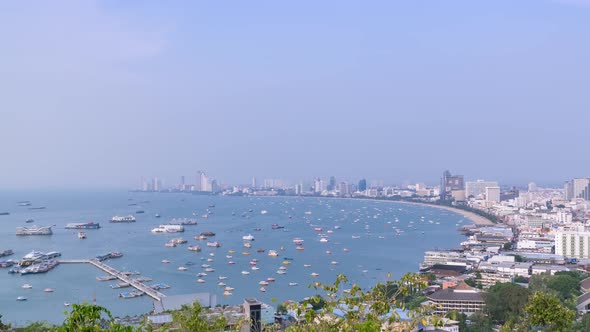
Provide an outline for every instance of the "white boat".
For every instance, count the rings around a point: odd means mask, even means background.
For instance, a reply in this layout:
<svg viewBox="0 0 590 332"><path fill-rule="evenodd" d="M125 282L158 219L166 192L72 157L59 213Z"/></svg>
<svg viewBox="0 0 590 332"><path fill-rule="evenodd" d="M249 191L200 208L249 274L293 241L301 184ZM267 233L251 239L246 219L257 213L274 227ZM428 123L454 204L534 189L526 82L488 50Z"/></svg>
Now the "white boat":
<svg viewBox="0 0 590 332"><path fill-rule="evenodd" d="M252 266L251 269L255 271L260 269L260 268L256 266Z"/></svg>
<svg viewBox="0 0 590 332"><path fill-rule="evenodd" d="M261 210L261 214L264 215L268 213L268 211L266 210Z"/></svg>
<svg viewBox="0 0 590 332"><path fill-rule="evenodd" d="M303 244L304 240L300 238L294 238L292 241L294 244L299 245Z"/></svg>
<svg viewBox="0 0 590 332"><path fill-rule="evenodd" d="M265 286L269 285L269 282L267 281L261 281L260 280L259 285Z"/></svg>
<svg viewBox="0 0 590 332"><path fill-rule="evenodd" d="M27 298L23 296L19 296L15 299L18 301L26 301L27 299Z"/></svg>
<svg viewBox="0 0 590 332"><path fill-rule="evenodd" d="M243 240L246 241L254 241L255 239L253 235L249 234L247 235L242 237Z"/></svg>
<svg viewBox="0 0 590 332"><path fill-rule="evenodd" d="M64 302L64 306L69 307L71 304L68 302Z"/></svg>
<svg viewBox="0 0 590 332"><path fill-rule="evenodd" d="M231 296L232 294L232 293L228 291L224 291L223 295L226 296Z"/></svg>
<svg viewBox="0 0 590 332"><path fill-rule="evenodd" d="M78 235L77 235L79 239L86 239L87 237L86 233L81 231L82 232L78 232Z"/></svg>
<svg viewBox="0 0 590 332"><path fill-rule="evenodd" d="M207 246L209 247L213 247L217 248L221 246L222 245L218 242L216 241L214 242L207 242Z"/></svg>
<svg viewBox="0 0 590 332"><path fill-rule="evenodd" d="M268 255L269 256L276 257L280 255L274 250L269 250Z"/></svg>
<svg viewBox="0 0 590 332"><path fill-rule="evenodd" d="M186 267L182 266L180 267L178 267L179 272L180 271L184 271L188 270Z"/></svg>
<svg viewBox="0 0 590 332"><path fill-rule="evenodd" d="M43 291L46 293L53 293L54 291L54 290L50 288L47 288Z"/></svg>
<svg viewBox="0 0 590 332"><path fill-rule="evenodd" d="M168 260L162 260L161 262L164 264L168 264L171 262Z"/></svg>
<svg viewBox="0 0 590 332"><path fill-rule="evenodd" d="M173 233L184 232L184 226L180 225L159 225L159 226L151 230L152 233Z"/></svg>
<svg viewBox="0 0 590 332"><path fill-rule="evenodd" d="M311 273L311 276L315 277L319 276L319 274L314 272L315 273Z"/></svg>
<svg viewBox="0 0 590 332"><path fill-rule="evenodd" d="M292 286L296 286L299 284L296 282L291 282L287 285Z"/></svg>
<svg viewBox="0 0 590 332"><path fill-rule="evenodd" d="M260 287L259 291L260 289L260 292L266 292L266 289L264 287Z"/></svg>
<svg viewBox="0 0 590 332"><path fill-rule="evenodd" d="M282 275L286 274L286 271L282 270L277 270L276 273Z"/></svg>
<svg viewBox="0 0 590 332"><path fill-rule="evenodd" d="M359 236L354 236L353 234L352 239L358 239L361 237Z"/></svg>
<svg viewBox="0 0 590 332"><path fill-rule="evenodd" d="M110 221L112 223L127 223L136 222L136 218L132 215L127 215L129 216L113 216Z"/></svg>
<svg viewBox="0 0 590 332"><path fill-rule="evenodd" d="M244 275L248 275L251 273L248 271L242 271L241 273Z"/></svg>
<svg viewBox="0 0 590 332"><path fill-rule="evenodd" d="M220 280L224 280L228 278L225 276L219 276L218 279Z"/></svg>
<svg viewBox="0 0 590 332"><path fill-rule="evenodd" d="M246 248L251 248L252 247L251 243L247 242L242 245Z"/></svg>
<svg viewBox="0 0 590 332"><path fill-rule="evenodd" d="M340 264L336 261L333 261L329 264L334 265Z"/></svg>
<svg viewBox="0 0 590 332"><path fill-rule="evenodd" d="M307 268L311 267L311 265L309 264L304 264L304 267Z"/></svg>
<svg viewBox="0 0 590 332"><path fill-rule="evenodd" d="M32 285L29 284L25 284L20 287L23 289L31 289L33 288Z"/></svg>
<svg viewBox="0 0 590 332"><path fill-rule="evenodd" d="M202 277L207 276L207 273L201 272L197 274L197 277Z"/></svg>
<svg viewBox="0 0 590 332"><path fill-rule="evenodd" d="M198 279L197 282L200 283L205 283L205 280L202 279Z"/></svg>
<svg viewBox="0 0 590 332"><path fill-rule="evenodd" d="M224 287L225 285L226 287L226 284L222 282L220 282L216 285Z"/></svg>
<svg viewBox="0 0 590 332"><path fill-rule="evenodd" d="M212 268L206 268L205 271L208 272L214 272L216 271Z"/></svg>
<svg viewBox="0 0 590 332"><path fill-rule="evenodd" d="M329 242L328 238L324 237L323 236L320 240L320 242L325 243Z"/></svg>
<svg viewBox="0 0 590 332"><path fill-rule="evenodd" d="M224 291L232 291L235 289L233 287L227 286L224 288Z"/></svg>

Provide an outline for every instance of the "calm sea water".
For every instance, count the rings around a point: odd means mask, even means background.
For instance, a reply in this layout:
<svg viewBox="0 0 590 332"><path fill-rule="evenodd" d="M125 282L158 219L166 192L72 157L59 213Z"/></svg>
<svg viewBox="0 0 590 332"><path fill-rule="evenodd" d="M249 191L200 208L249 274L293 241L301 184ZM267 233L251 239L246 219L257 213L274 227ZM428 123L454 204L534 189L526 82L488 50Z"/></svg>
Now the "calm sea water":
<svg viewBox="0 0 590 332"><path fill-rule="evenodd" d="M425 206L413 206L387 202L318 198L264 197L230 197L177 194L115 192L0 192L0 212L8 211L11 215L0 217L0 250L12 249L16 254L6 258L19 259L32 250L62 252L62 259L86 259L112 251L122 251L125 257L108 261L109 265L122 270L136 270L153 279L153 283L167 283L173 287L162 292L169 295L202 292L217 293L219 303L230 304L242 303L245 297L255 297L272 305L272 300L299 300L316 292L306 286L315 281L331 283L337 274L343 273L352 281L368 287L386 279L388 271L398 278L404 273L416 271L426 249L455 247L463 238L457 231L457 224L469 222L458 214ZM147 296L126 300L118 298L120 291L108 287L117 281L99 282L94 278L105 273L89 265L63 264L46 274L20 276L8 274L7 269L0 269L0 312L5 322L23 324L28 321L45 320L56 324L64 320L65 302L91 302L95 297L97 304L108 307L114 315L121 316L145 313L151 310L153 301ZM186 232L177 234L152 234L151 229L174 218L196 218L200 224L185 227ZM16 237L15 228L24 225L54 225L52 236ZM63 229L67 223L89 221L101 222L102 229L87 231L88 239L78 240L76 231ZM207 248L204 242L192 239L204 230L217 233L214 239L222 243L222 248ZM137 223L113 224L107 222L113 215L127 215L143 209L145 214L137 214ZM204 270L201 266L208 257L215 261L208 263L216 270L205 277L206 283L198 284L196 274ZM235 289L232 296L223 297L223 287L218 286L218 276L227 276L225 283ZM186 238L189 243L175 248L164 247L165 242L176 237ZM294 258L285 275L276 274L284 257ZM22 200L30 200L33 206L46 206L45 210L30 210L15 203ZM255 235L251 249L243 248L242 235ZM303 238L305 251L296 250L291 240L296 237ZM262 292L258 283L269 277L277 279ZM323 244L315 227L321 227L330 241ZM203 251L199 253L186 250L189 244L203 246ZM252 271L249 261L257 257L259 270ZM267 255L269 248L279 251L280 257L274 258ZM284 230L271 230L274 223L286 226ZM17 296L26 296L29 301L17 302ZM21 289L24 283L32 284L33 289ZM236 250L231 259L226 258L229 250ZM54 288L54 293L43 293L44 288ZM24 224L29 217L36 221L31 224ZM179 266L186 266L189 271L178 271ZM299 286L288 286L288 282L298 282ZM212 212L207 219L201 217L208 211ZM250 271L250 275L241 275L242 270ZM265 249L266 253L256 253L259 248ZM170 260L171 264L161 264L164 259ZM309 276L314 272L320 275L316 278ZM403 231L398 236L395 227ZM250 256L243 256L242 252L250 252ZM228 265L230 259L237 264ZM154 218L157 212L163 217Z"/></svg>

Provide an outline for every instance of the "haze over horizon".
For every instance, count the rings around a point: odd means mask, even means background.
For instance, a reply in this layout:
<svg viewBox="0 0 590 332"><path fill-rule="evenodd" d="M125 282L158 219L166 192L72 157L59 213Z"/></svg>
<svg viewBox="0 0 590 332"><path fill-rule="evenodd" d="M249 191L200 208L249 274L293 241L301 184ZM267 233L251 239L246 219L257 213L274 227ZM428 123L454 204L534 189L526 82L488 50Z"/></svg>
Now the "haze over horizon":
<svg viewBox="0 0 590 332"><path fill-rule="evenodd" d="M408 1L381 1L213 2L106 1L0 2L0 92L0 188L28 188L137 187L140 176L159 177L172 185L182 175L192 182L198 169L225 183L249 183L252 176L300 181L318 176L355 180L366 178L399 184L404 180L436 183L445 169L471 180L483 178L506 184L545 183L558 184L573 177L589 176L586 143L590 138L590 44L586 42L590 24L590 0Z"/></svg>

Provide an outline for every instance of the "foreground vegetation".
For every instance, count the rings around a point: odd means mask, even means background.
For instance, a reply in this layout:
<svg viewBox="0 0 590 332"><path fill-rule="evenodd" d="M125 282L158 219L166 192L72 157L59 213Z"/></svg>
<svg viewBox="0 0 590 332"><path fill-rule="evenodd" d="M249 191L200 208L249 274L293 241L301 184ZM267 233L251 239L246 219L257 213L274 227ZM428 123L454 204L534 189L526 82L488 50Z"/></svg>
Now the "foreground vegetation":
<svg viewBox="0 0 590 332"><path fill-rule="evenodd" d="M358 285L350 284L345 276L339 275L334 283L329 285L318 283L309 286L316 290L318 294L299 303L281 304L278 308L279 312L293 311L300 318L285 330L293 332L314 331L378 331L382 329L389 331L411 331L419 325L444 326L448 319L458 321L461 332L520 331L590 331L590 314L576 321L575 300L579 294L580 281L587 275L577 272L562 272L555 275L538 275L531 278L528 289L512 283L496 284L485 293L486 311L468 316L454 312L444 316L434 315L434 307L421 305L426 299L422 294L423 289L432 281L432 276L408 273L399 280L388 280L365 292ZM104 331L121 332L150 331L239 331L242 326L251 322L244 320L229 323L223 316L210 316L207 309L195 303L171 313L172 322L161 326L154 326L145 321L137 326L127 326L117 323L109 311L102 307L90 304L74 304L61 326L55 326L37 321L24 327L14 327L0 323L0 331L11 331L100 332ZM278 331L279 325L267 325L264 331ZM407 313L407 318L401 319L399 309ZM351 287L343 292L343 286Z"/></svg>

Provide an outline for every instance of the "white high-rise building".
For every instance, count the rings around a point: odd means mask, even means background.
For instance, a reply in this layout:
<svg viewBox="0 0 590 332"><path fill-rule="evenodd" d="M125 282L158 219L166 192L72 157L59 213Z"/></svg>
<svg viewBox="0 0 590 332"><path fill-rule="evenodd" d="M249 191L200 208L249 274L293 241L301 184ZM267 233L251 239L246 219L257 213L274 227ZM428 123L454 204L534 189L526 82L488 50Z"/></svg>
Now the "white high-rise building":
<svg viewBox="0 0 590 332"><path fill-rule="evenodd" d="M210 192L212 191L212 187L210 179L207 176L204 172L200 172L200 191L206 192Z"/></svg>
<svg viewBox="0 0 590 332"><path fill-rule="evenodd" d="M320 178L316 178L314 182L314 191L315 193L319 193L323 192L324 188L324 182Z"/></svg>
<svg viewBox="0 0 590 332"><path fill-rule="evenodd" d="M251 187L253 188L257 188L257 184L256 177L252 177Z"/></svg>
<svg viewBox="0 0 590 332"><path fill-rule="evenodd" d="M500 187L487 187L485 188L486 194L486 201L499 203L500 201Z"/></svg>
<svg viewBox="0 0 590 332"><path fill-rule="evenodd" d="M469 181L465 183L465 194L467 198L472 196L475 198L481 198L485 195L486 191L486 187L499 187L498 182L493 181L476 180L478 181Z"/></svg>
<svg viewBox="0 0 590 332"><path fill-rule="evenodd" d="M563 256L567 258L574 258L585 259L590 258L590 232L582 226L580 227L565 229L560 229L556 232L555 241L555 254Z"/></svg>

